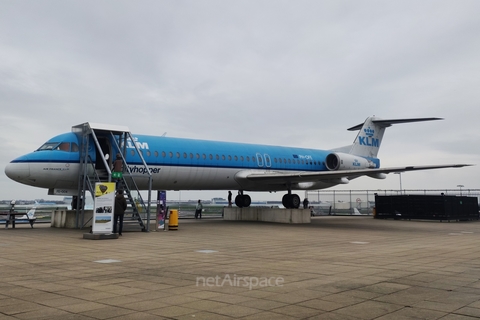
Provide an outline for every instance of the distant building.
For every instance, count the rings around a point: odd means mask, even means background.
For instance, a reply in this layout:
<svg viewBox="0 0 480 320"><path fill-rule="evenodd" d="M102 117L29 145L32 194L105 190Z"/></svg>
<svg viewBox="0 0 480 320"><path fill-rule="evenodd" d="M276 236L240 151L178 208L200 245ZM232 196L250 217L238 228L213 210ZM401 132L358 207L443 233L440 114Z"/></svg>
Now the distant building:
<svg viewBox="0 0 480 320"><path fill-rule="evenodd" d="M224 204L228 205L228 201L224 198L216 197L218 198L212 198L211 201L212 204Z"/></svg>

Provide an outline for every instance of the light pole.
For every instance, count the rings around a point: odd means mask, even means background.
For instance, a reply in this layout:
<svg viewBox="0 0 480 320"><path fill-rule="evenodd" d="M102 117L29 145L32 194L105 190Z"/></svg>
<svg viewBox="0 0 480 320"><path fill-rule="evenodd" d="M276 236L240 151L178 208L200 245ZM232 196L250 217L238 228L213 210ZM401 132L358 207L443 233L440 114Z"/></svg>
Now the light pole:
<svg viewBox="0 0 480 320"><path fill-rule="evenodd" d="M459 186L460 192L460 196L462 196L462 187L464 187L464 185L457 185L458 188Z"/></svg>
<svg viewBox="0 0 480 320"><path fill-rule="evenodd" d="M402 172L396 172L393 174L397 174L399 175L400 189L400 194L403 194L402 186L402 182L401 175Z"/></svg>

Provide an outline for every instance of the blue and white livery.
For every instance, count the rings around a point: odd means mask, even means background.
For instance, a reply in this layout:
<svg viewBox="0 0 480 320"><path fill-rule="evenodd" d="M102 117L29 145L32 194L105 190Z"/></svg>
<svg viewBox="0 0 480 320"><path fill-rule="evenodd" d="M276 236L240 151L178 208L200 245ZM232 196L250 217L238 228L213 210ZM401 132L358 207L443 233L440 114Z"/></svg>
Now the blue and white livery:
<svg viewBox="0 0 480 320"><path fill-rule="evenodd" d="M152 189L161 190L238 190L239 194L234 202L241 207L250 206L250 197L243 191L287 191L282 201L286 208L298 208L301 198L291 190L307 190L328 188L340 184L347 184L350 180L363 176L380 179L384 179L387 173L466 166L466 164L415 166L380 168L380 161L377 157L385 129L393 124L437 120L442 120L438 118L426 118L383 120L376 117L369 117L362 123L347 130L359 130L353 144L332 150L326 150L202 140L140 135L134 135L134 142L127 141L125 160L132 174L147 174L147 169L152 175ZM77 194L80 164L80 156L81 138L72 132L59 135L49 140L37 150L13 160L5 169L6 176L17 182L32 186L49 189L49 194L68 195ZM96 150L95 143L90 143L89 157L101 167L100 154L114 155L119 151L111 141L104 141L102 150ZM137 181L139 189L148 189L147 179ZM141 152L148 166L143 165L137 150ZM110 166L113 157L109 157Z"/></svg>

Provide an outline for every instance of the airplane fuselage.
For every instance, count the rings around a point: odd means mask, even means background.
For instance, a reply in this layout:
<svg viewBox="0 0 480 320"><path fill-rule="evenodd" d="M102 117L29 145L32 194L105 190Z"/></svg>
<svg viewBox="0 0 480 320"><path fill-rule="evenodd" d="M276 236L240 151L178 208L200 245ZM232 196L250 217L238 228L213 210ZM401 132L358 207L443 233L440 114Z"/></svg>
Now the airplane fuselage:
<svg viewBox="0 0 480 320"><path fill-rule="evenodd" d="M274 172L285 173L327 171L325 160L332 151L299 148L226 142L164 137L135 135L135 144L148 165L148 169L143 164L137 150L131 141L127 141L125 158L130 172L135 176L139 189L148 189L148 178L147 169L152 175L152 189L163 190L227 190L272 191L287 190L289 187L276 184L269 185L257 184L241 177L249 174ZM51 139L36 151L13 160L5 170L9 177L19 182L36 187L54 189L56 194L70 194L77 189L80 165L79 138L75 133L66 133ZM293 189L316 189L327 188L342 182L334 180L330 182L320 181L295 185ZM115 155L118 151L110 140L103 141L104 148L101 152ZM98 162L99 152L92 141L88 153L93 162ZM375 158L370 159L379 168L379 160ZM359 162L352 160L351 167L355 168Z"/></svg>
<svg viewBox="0 0 480 320"><path fill-rule="evenodd" d="M385 179L387 173L469 166L467 164L411 166L380 168L380 161L377 157L385 129L393 124L439 120L441 118L381 119L374 116L347 130L358 132L353 144L332 150L325 150L278 146L141 135L131 135L126 127L86 123L72 127L72 131L52 138L35 151L13 160L5 168L6 175L15 181L32 186L49 189L49 194L62 195L74 195L84 189L78 181L84 177L89 177L92 172L97 176L96 181L113 178L111 171L113 164L121 164L123 174L135 180L122 180L129 189L132 185L138 190L203 190L239 190L234 203L240 207L248 207L252 201L243 191L287 191L281 202L287 208L298 208L301 202L298 194L292 194L292 190L314 190L328 188L364 176L377 179ZM112 164L114 156L119 159Z"/></svg>

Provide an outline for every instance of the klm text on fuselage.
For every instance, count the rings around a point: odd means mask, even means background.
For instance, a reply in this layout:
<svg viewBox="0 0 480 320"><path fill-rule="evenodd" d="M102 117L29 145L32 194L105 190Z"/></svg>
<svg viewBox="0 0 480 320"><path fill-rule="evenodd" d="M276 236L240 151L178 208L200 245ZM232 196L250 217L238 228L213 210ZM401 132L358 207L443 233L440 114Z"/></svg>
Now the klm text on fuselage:
<svg viewBox="0 0 480 320"><path fill-rule="evenodd" d="M136 147L135 146L139 149L144 149L148 150L149 148L149 146L147 142L138 142L138 138L136 137L134 137L134 143L130 140L127 141L127 147L128 149L132 149Z"/></svg>

